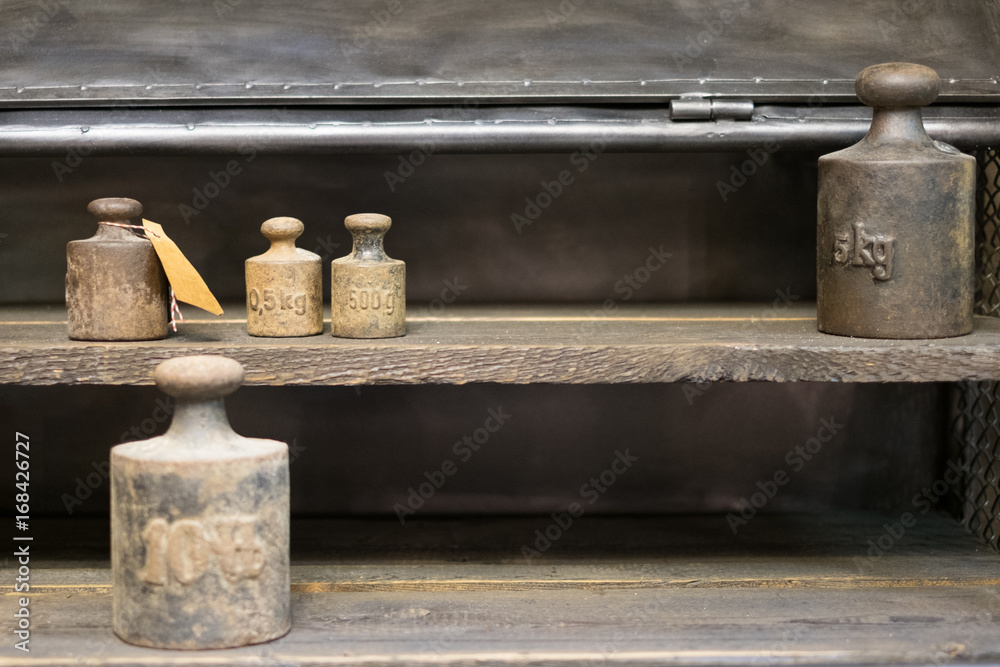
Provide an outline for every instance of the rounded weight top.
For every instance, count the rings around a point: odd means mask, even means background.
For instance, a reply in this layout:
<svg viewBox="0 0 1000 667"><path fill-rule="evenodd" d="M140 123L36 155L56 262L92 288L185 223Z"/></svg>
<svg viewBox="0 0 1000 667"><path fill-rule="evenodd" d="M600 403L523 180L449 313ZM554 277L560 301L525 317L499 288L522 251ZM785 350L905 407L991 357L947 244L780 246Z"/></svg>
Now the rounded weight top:
<svg viewBox="0 0 1000 667"><path fill-rule="evenodd" d="M88 206L88 211L92 214L101 222L125 222L141 216L143 212L143 207L141 203L133 199L127 198L102 198L91 201Z"/></svg>
<svg viewBox="0 0 1000 667"><path fill-rule="evenodd" d="M268 220L263 223L261 229L261 233L269 240L273 242L278 241L291 241L298 238L304 231L304 225L300 220L289 217L277 217Z"/></svg>
<svg viewBox="0 0 1000 667"><path fill-rule="evenodd" d="M861 102L870 107L889 108L910 108L927 106L937 98L940 90L940 78L933 69L919 64L897 62L874 65L866 68L858 74L855 84L856 93Z"/></svg>
<svg viewBox="0 0 1000 667"><path fill-rule="evenodd" d="M236 391L244 380L244 367L232 358L212 355L197 355L170 359L158 365L154 373L155 382L160 390L176 399L190 401L219 399Z"/></svg>
<svg viewBox="0 0 1000 667"><path fill-rule="evenodd" d="M384 235L391 228L391 218L382 214L366 213L349 215L345 220L345 226L352 235L357 234L363 235L368 234Z"/></svg>

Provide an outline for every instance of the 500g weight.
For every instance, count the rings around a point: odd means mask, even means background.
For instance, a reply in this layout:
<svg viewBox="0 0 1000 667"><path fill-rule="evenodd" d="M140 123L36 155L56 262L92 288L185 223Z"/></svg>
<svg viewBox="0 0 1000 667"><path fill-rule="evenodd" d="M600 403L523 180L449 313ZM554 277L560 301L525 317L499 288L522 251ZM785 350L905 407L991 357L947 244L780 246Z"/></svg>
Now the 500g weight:
<svg viewBox="0 0 1000 667"><path fill-rule="evenodd" d="M385 313L391 315L393 312L394 293L389 290L365 290L367 289L356 290L352 289L349 294L348 301L348 307L355 310L378 310L383 309Z"/></svg>
<svg viewBox="0 0 1000 667"><path fill-rule="evenodd" d="M383 248L384 236L391 226L391 218L378 214L357 214L346 218L345 225L353 237L352 254L333 261L331 269L331 331L334 336L350 338L376 338L402 336L406 333L405 310L405 263L388 257Z"/></svg>

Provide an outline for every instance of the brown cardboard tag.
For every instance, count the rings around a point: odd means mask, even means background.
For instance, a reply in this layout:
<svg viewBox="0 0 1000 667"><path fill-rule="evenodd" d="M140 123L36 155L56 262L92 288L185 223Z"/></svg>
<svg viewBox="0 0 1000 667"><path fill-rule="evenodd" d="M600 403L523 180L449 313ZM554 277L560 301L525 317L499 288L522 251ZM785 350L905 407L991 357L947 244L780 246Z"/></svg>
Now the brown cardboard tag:
<svg viewBox="0 0 1000 667"><path fill-rule="evenodd" d="M195 268L187 259L177 245L168 237L159 224L143 219L143 225L150 233L146 235L151 241L158 256L177 300L190 304L216 315L223 315L223 309Z"/></svg>

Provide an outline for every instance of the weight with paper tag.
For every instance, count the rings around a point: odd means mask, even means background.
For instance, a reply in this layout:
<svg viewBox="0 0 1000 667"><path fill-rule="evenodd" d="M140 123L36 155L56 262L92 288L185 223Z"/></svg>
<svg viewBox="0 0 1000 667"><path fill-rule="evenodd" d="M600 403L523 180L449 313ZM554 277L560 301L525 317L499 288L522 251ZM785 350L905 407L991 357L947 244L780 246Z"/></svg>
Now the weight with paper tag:
<svg viewBox="0 0 1000 667"><path fill-rule="evenodd" d="M920 109L936 99L941 81L933 69L914 64L890 63L868 67L857 76L855 89L860 100L874 109L870 132L855 146L819 158L817 273L818 330L828 333L860 337L905 339L941 338L968 334L972 329L974 274L974 219L975 159L942 142L932 140L924 130Z"/></svg>
<svg viewBox="0 0 1000 667"><path fill-rule="evenodd" d="M67 248L66 301L69 339L77 340L110 341L134 341L162 339L168 335L168 283L159 259L149 239L133 232L130 226L141 226L142 205L136 200L124 198L105 198L92 201L87 208L98 220L97 232L91 238L68 242Z"/></svg>
<svg viewBox="0 0 1000 667"><path fill-rule="evenodd" d="M154 373L157 386L173 398L174 411L169 430L161 437L117 445L111 449L111 489L113 628L125 642L155 648L186 649L226 648L265 642L286 634L290 627L288 447L284 442L238 436L230 427L222 399L241 385L245 371L237 361L222 356L191 356L171 359L160 364Z"/></svg>

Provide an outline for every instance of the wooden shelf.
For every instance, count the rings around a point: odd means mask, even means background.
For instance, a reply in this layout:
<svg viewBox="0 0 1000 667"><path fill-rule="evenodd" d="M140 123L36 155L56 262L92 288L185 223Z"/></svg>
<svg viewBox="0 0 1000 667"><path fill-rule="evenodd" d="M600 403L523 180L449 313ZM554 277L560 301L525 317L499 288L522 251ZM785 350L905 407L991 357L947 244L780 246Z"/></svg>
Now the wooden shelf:
<svg viewBox="0 0 1000 667"><path fill-rule="evenodd" d="M151 384L153 367L164 359L184 354L218 354L233 357L246 365L248 385L305 385L514 383L638 383L692 381L777 381L922 382L1000 379L1000 318L977 318L972 335L949 339L909 341L847 338L817 332L814 306L806 303L778 311L768 305L620 305L612 316L601 316L596 306L453 306L441 316L415 315L409 319L409 335L397 339L347 340L325 335L292 339L266 339L247 336L242 319L190 319L180 325L180 332L162 341L135 343L75 342L66 338L65 313L61 307L0 308L0 383L35 385L62 384ZM238 305L226 311L240 313Z"/></svg>
<svg viewBox="0 0 1000 667"><path fill-rule="evenodd" d="M225 651L185 652L149 650L124 644L112 634L107 520L39 520L32 545L32 653L16 654L9 641L0 646L0 665L172 665L310 665L441 664L549 665L598 661L611 664L742 664L765 661L787 664L946 663L996 661L1000 655L1000 556L979 544L949 517L925 514L878 558L868 558L869 540L878 540L901 514L844 513L828 515L760 515L733 536L723 516L578 518L546 552L528 562L520 550L552 521L547 518L436 520L301 520L293 522L292 574L293 629L289 635L270 644ZM14 593L6 582L3 596L9 603ZM1 624L10 636L9 614Z"/></svg>

